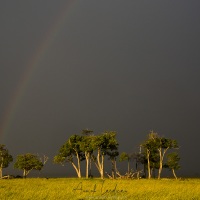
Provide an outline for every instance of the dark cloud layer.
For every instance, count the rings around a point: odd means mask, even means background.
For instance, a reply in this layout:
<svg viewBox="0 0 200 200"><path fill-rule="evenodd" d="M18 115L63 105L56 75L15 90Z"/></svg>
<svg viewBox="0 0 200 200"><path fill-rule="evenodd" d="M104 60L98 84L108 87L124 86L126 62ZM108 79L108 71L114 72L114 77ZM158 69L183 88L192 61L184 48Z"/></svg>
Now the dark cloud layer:
<svg viewBox="0 0 200 200"><path fill-rule="evenodd" d="M57 150L71 134L78 133L84 128L91 128L97 133L107 130L117 130L121 151L131 152L136 150L138 146L145 138L149 131L153 129L161 135L177 139L180 145L181 161L182 168L179 173L190 176L197 175L200 165L198 156L200 105L199 79L200 69L200 41L199 37L200 33L200 3L196 1L88 1L69 1L69 9L63 24L52 38L51 43L41 58L36 69L30 78L17 106L8 130L1 139L1 143L5 143L12 153L16 155L22 153L31 152L44 153L52 157L56 154ZM24 72L45 38L48 37L49 31L66 5L66 1L5 1L0 4L0 88L1 92L0 105L0 121L4 120L7 104L11 100ZM66 174L67 169L57 167L49 164L45 172L54 176Z"/></svg>

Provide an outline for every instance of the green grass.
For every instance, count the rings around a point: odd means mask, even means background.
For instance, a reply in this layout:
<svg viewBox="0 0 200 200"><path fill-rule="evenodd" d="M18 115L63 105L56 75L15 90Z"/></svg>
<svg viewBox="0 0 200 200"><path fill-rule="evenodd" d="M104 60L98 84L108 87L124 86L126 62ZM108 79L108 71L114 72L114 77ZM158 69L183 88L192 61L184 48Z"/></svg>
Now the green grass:
<svg viewBox="0 0 200 200"><path fill-rule="evenodd" d="M130 199L153 200L151 199L159 200L163 199L174 200L200 200L200 179L192 179L176 180L172 179L150 180L143 179L139 180L109 180L93 179L85 180L87 179L65 178L52 178L48 179L38 178L29 178L25 179L20 179L0 180L0 200L57 200L68 200L74 199L78 200L85 199L83 200L92 199L111 199L115 200L120 199Z"/></svg>

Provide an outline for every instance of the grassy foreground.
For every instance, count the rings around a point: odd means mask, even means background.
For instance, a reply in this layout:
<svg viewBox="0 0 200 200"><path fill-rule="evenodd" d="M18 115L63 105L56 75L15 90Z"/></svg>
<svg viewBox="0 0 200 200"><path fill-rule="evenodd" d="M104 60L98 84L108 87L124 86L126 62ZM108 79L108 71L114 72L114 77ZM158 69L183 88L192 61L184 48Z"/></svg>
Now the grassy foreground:
<svg viewBox="0 0 200 200"><path fill-rule="evenodd" d="M172 200L176 199L183 200L200 200L200 179L195 179L175 180L171 179L151 180L142 179L140 180L108 180L93 179L85 180L87 179L65 178L52 178L48 179L38 178L28 178L26 179L20 179L0 180L0 199L3 200L45 200L69 200L74 199L78 200L97 199L128 199L132 199L136 200L138 199L145 200L156 199L154 200L167 199Z"/></svg>

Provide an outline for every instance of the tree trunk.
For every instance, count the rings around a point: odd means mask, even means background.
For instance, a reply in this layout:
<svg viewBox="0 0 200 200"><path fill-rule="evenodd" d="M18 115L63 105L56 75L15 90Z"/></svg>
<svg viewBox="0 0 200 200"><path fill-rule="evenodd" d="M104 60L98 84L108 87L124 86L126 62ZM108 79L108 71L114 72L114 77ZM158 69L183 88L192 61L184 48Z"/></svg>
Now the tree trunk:
<svg viewBox="0 0 200 200"><path fill-rule="evenodd" d="M162 168L162 163L163 159L162 154L162 149L158 149L160 158L159 165L158 175L158 179L160 179Z"/></svg>
<svg viewBox="0 0 200 200"><path fill-rule="evenodd" d="M23 178L26 178L27 174L27 170L24 169L23 174Z"/></svg>
<svg viewBox="0 0 200 200"><path fill-rule="evenodd" d="M102 160L101 164L102 162L101 167L101 179L104 179L104 155L102 155Z"/></svg>
<svg viewBox="0 0 200 200"><path fill-rule="evenodd" d="M136 168L137 174L137 179L141 178L140 177L140 167L137 160L136 159L137 166L137 170Z"/></svg>
<svg viewBox="0 0 200 200"><path fill-rule="evenodd" d="M152 178L151 177L151 173L150 164L149 156L150 158L150 152L147 148L147 158L148 166L147 164L148 168L148 179Z"/></svg>
<svg viewBox="0 0 200 200"><path fill-rule="evenodd" d="M115 161L111 160L111 167L112 165L111 170L112 177L114 180L115 175L114 174L114 162Z"/></svg>
<svg viewBox="0 0 200 200"><path fill-rule="evenodd" d="M116 177L116 173L117 169L116 162L116 157L114 160L114 169L115 179Z"/></svg>
<svg viewBox="0 0 200 200"><path fill-rule="evenodd" d="M163 154L162 152L162 148L158 149L160 157L160 164L158 174L158 179L160 179L163 165L163 161L165 153L166 153L169 148L164 149Z"/></svg>
<svg viewBox="0 0 200 200"><path fill-rule="evenodd" d="M177 178L177 177L175 173L175 170L173 169L172 168L172 172L175 178L176 180Z"/></svg>
<svg viewBox="0 0 200 200"><path fill-rule="evenodd" d="M92 177L91 168L91 163L92 165L91 158L90 156L89 161L89 177Z"/></svg>
<svg viewBox="0 0 200 200"><path fill-rule="evenodd" d="M160 179L161 175L162 167L162 163L160 161L160 166L158 172L158 179Z"/></svg>
<svg viewBox="0 0 200 200"><path fill-rule="evenodd" d="M3 176L2 171L3 173L3 168L1 166L0 168L0 178L4 177Z"/></svg>
<svg viewBox="0 0 200 200"><path fill-rule="evenodd" d="M77 167L74 163L74 162L71 161L70 163L71 163L75 170L77 174L78 178L81 178L81 172L80 159L78 153L76 153L77 161Z"/></svg>
<svg viewBox="0 0 200 200"><path fill-rule="evenodd" d="M97 159L97 166L98 164L97 170L98 168L100 175L101 173L101 169L100 156L100 150L98 148Z"/></svg>
<svg viewBox="0 0 200 200"><path fill-rule="evenodd" d="M112 178L115 179L116 177L116 159L115 158L111 160L112 168Z"/></svg>
<svg viewBox="0 0 200 200"><path fill-rule="evenodd" d="M97 158L97 163L94 164L96 165L101 177L102 180L104 177L104 155L101 155L101 151L102 150L98 149Z"/></svg>
<svg viewBox="0 0 200 200"><path fill-rule="evenodd" d="M77 163L77 167L73 161L70 162L74 168L77 174L78 178L79 178L83 177L81 175L81 171L80 158L78 152L77 153L76 149L73 150L76 152Z"/></svg>
<svg viewBox="0 0 200 200"><path fill-rule="evenodd" d="M81 172L80 159L78 154L77 152L77 156L78 166L78 177L81 178Z"/></svg>
<svg viewBox="0 0 200 200"><path fill-rule="evenodd" d="M75 170L77 174L78 178L81 178L81 173L80 168L79 170L73 162L71 162L71 163Z"/></svg>
<svg viewBox="0 0 200 200"><path fill-rule="evenodd" d="M4 177L3 176L3 164L4 160L3 156L1 160L0 173L0 178Z"/></svg>
<svg viewBox="0 0 200 200"><path fill-rule="evenodd" d="M89 161L86 157L86 179L88 179L88 175L89 167Z"/></svg>
<svg viewBox="0 0 200 200"><path fill-rule="evenodd" d="M87 152L85 152L86 164L86 180L88 177L89 168L89 164L90 154Z"/></svg>

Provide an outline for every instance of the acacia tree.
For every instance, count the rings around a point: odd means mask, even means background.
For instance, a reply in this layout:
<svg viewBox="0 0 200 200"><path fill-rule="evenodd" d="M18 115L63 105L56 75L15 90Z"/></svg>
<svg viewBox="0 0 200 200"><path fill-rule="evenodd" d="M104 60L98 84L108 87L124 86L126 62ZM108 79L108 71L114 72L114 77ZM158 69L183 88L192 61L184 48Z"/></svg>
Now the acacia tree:
<svg viewBox="0 0 200 200"><path fill-rule="evenodd" d="M143 147L144 151L143 153L146 158L147 162L148 178L149 180L151 177L151 165L150 158L151 154L155 153L157 150L155 146L154 141L151 139L154 137L155 133L151 132L148 136L148 139L140 146Z"/></svg>
<svg viewBox="0 0 200 200"><path fill-rule="evenodd" d="M146 176L146 169L148 169L148 175L149 173L151 179L152 176L154 171L154 179L155 177L155 169L159 169L160 158L158 150L152 147L150 151L150 153L151 154L147 155L147 151L144 151L141 155L141 163L144 164L144 173Z"/></svg>
<svg viewBox="0 0 200 200"><path fill-rule="evenodd" d="M108 151L112 151L117 150L118 144L116 138L116 132L112 131L105 131L105 132L97 136L95 136L92 143L93 143L93 147L96 151L97 149L97 156L94 156L93 154L93 159L96 166L99 172L102 179L104 178L104 159L105 157L108 153Z"/></svg>
<svg viewBox="0 0 200 200"><path fill-rule="evenodd" d="M134 159L132 160L135 160L135 168L137 173L137 177L139 180L140 176L140 172L141 174L143 170L144 176L145 178L146 176L146 169L145 169L147 161L146 163L146 155L145 157L144 153L141 152L141 148L140 147L140 152L135 152L130 156ZM142 164L144 165L144 169L140 169L140 165Z"/></svg>
<svg viewBox="0 0 200 200"><path fill-rule="evenodd" d="M176 180L177 178L175 171L176 170L180 169L180 165L179 164L180 158L177 152L174 152L167 155L167 160L166 167L168 167L172 172L175 178Z"/></svg>
<svg viewBox="0 0 200 200"><path fill-rule="evenodd" d="M34 170L38 170L40 171L43 167L44 166L40 159L37 155L29 153L21 155L19 155L17 157L17 159L14 165L14 169L15 168L23 170L23 177L26 178L27 176L30 172L30 171Z"/></svg>
<svg viewBox="0 0 200 200"><path fill-rule="evenodd" d="M80 147L81 142L83 141L83 137L75 134L76 135L73 135L68 139L64 145L63 144L59 150L59 154L54 157L54 163L56 163L64 165L65 162L67 162L71 163L74 168L76 172L78 177L81 178L81 167L80 162L85 159L84 153L82 151ZM77 165L74 161L74 159L75 157L77 161Z"/></svg>
<svg viewBox="0 0 200 200"><path fill-rule="evenodd" d="M168 149L177 148L178 148L178 145L176 140L168 139L163 137L159 138L160 137L156 138L156 142L158 150L160 157L160 161L158 175L158 179L160 179L161 174L163 166L163 163L164 157Z"/></svg>
<svg viewBox="0 0 200 200"><path fill-rule="evenodd" d="M82 134L84 134L84 136L82 136L82 140L80 142L80 147L81 151L83 151L85 155L86 163L86 178L88 178L89 176L89 163L90 165L90 175L91 177L91 156L93 152L93 148L92 141L94 137L93 135L89 135L94 132L92 130L84 129L83 131L82 129Z"/></svg>
<svg viewBox="0 0 200 200"><path fill-rule="evenodd" d="M111 171L112 175L112 178L115 179L116 177L116 171L117 169L116 164L116 160L119 154L118 150L113 150L115 151L108 151L107 154L109 156L109 160L111 160L112 170L111 169L112 173Z"/></svg>
<svg viewBox="0 0 200 200"><path fill-rule="evenodd" d="M40 157L40 161L44 164L42 165L45 165L49 158L48 156L44 155Z"/></svg>
<svg viewBox="0 0 200 200"><path fill-rule="evenodd" d="M119 160L120 162L125 161L127 160L128 164L128 175L130 172L130 162L132 155L129 154L125 152L122 152L120 155Z"/></svg>
<svg viewBox="0 0 200 200"><path fill-rule="evenodd" d="M8 149L6 149L5 145L1 144L0 145L0 178L2 178L3 168L7 168L9 166L10 162L14 161L13 160L13 157L9 154Z"/></svg>
<svg viewBox="0 0 200 200"><path fill-rule="evenodd" d="M178 145L176 140L169 139L164 137L161 137L156 133L152 131L151 131L148 137L148 139L143 145L143 146L146 150L147 159L148 163L148 170L149 178L151 178L150 165L150 155L153 151L155 153L157 149L159 156L159 164L158 175L158 179L160 179L163 166L163 162L164 158L165 155L168 150L174 148L178 148Z"/></svg>

